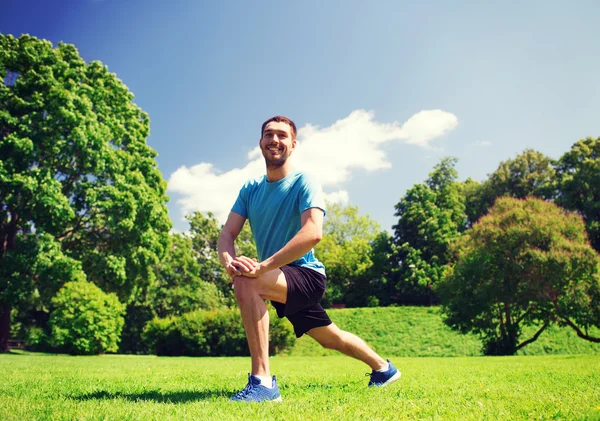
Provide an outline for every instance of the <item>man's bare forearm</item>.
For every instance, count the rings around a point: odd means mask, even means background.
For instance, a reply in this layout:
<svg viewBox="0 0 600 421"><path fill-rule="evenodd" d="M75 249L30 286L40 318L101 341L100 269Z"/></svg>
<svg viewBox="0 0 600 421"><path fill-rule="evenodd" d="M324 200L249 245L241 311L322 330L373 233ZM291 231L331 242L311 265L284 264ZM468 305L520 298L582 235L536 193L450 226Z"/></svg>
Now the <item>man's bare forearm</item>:
<svg viewBox="0 0 600 421"><path fill-rule="evenodd" d="M293 262L306 254L321 240L321 232L314 223L310 222L303 226L301 230L281 249L271 256L260 263L260 271L264 272L272 270Z"/></svg>
<svg viewBox="0 0 600 421"><path fill-rule="evenodd" d="M221 232L221 233L217 242L218 255L222 265L226 268L230 262L236 258L234 239L226 232Z"/></svg>

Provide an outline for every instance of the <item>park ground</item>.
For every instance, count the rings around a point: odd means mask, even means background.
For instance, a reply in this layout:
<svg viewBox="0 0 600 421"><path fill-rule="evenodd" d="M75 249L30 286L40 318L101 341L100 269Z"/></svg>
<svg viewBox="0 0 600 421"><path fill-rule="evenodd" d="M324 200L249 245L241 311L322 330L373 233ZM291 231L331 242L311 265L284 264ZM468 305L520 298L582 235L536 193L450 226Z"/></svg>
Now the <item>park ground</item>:
<svg viewBox="0 0 600 421"><path fill-rule="evenodd" d="M110 355L94 356L76 356L39 354L18 351L0 356L0 420L230 420L243 419L296 420L385 420L389 419L492 420L600 420L600 355L547 355L543 356L420 358L396 357L391 359L403 373L399 381L384 389L368 389L367 367L359 362L343 356L308 357L280 356L272 358L272 372L277 375L283 399L283 403L249 404L229 402L230 396L245 386L250 360L246 357L200 358Z"/></svg>

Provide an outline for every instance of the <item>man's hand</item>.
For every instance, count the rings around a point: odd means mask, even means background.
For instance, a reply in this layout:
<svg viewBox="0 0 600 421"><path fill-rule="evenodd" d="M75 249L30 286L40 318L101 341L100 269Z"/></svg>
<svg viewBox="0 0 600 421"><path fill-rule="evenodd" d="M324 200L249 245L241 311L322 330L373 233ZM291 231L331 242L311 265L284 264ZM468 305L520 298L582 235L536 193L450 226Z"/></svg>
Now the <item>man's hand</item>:
<svg viewBox="0 0 600 421"><path fill-rule="evenodd" d="M238 274L233 275L240 275L248 277L258 277L265 271L261 270L261 265L256 259L252 259L245 256L238 256L229 264L234 267L234 269L238 271Z"/></svg>
<svg viewBox="0 0 600 421"><path fill-rule="evenodd" d="M229 277L233 278L232 279L236 276L242 275L241 274L241 273L235 265L233 264L234 260L231 260L230 262L225 265L225 268Z"/></svg>

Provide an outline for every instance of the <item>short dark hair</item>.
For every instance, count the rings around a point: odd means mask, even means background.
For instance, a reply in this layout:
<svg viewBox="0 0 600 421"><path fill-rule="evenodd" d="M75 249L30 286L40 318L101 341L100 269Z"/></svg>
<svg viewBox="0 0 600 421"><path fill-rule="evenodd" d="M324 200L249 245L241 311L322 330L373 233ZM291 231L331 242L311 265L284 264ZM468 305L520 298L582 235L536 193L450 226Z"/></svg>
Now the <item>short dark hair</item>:
<svg viewBox="0 0 600 421"><path fill-rule="evenodd" d="M295 139L297 135L297 131L295 123L290 119L284 116L274 116L265 121L262 125L261 130L261 140L264 133L265 127L271 122L280 122L287 123L291 128L292 134L292 138Z"/></svg>

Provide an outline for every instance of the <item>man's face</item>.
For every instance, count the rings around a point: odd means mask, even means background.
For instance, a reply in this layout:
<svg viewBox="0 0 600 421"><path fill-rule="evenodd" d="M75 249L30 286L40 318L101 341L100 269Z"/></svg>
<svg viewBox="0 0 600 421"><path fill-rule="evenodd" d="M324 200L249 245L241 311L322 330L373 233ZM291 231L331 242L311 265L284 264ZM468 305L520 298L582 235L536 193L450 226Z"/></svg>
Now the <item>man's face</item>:
<svg viewBox="0 0 600 421"><path fill-rule="evenodd" d="M263 135L259 144L268 168L272 168L272 169L281 167L287 160L296 146L296 140L292 138L291 126L284 122L275 122L273 121L268 123L263 132Z"/></svg>

